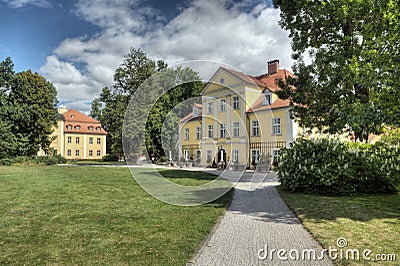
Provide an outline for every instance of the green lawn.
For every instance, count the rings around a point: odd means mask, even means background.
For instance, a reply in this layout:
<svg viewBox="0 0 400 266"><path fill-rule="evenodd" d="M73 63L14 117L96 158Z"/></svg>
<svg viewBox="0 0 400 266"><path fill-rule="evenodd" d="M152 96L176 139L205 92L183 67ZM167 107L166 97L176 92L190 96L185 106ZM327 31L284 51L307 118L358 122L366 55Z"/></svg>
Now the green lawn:
<svg viewBox="0 0 400 266"><path fill-rule="evenodd" d="M34 167L0 167L0 264L22 265L27 264L72 264L95 265L99 264L116 265L184 265L208 234L217 220L223 213L232 196L232 191L214 203L193 207L181 207L167 204L155 199L143 191L135 182L127 168L93 167L78 167L36 166ZM203 184L205 179L212 180L214 176L202 173L164 170L162 173L178 183L193 184Z"/></svg>
<svg viewBox="0 0 400 266"><path fill-rule="evenodd" d="M374 258L376 254L395 254L397 259L395 262L379 262L385 265L400 265L400 194L396 195L363 195L340 197L330 197L326 196L310 195L299 193L290 193L278 188L279 192L282 197L297 215L304 225L325 248L331 247L336 247L336 240L342 236L347 240L348 246L342 249L345 251L349 249L357 249L361 252L365 249L369 249L373 252L370 256ZM370 262L363 260L358 261L352 260L335 260L338 265L375 265L377 262Z"/></svg>

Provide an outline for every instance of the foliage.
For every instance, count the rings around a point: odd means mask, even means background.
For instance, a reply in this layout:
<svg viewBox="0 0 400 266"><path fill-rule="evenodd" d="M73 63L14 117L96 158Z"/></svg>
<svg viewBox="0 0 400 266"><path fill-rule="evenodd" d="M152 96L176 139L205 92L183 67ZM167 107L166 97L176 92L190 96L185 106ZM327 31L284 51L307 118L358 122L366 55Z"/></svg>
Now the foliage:
<svg viewBox="0 0 400 266"><path fill-rule="evenodd" d="M399 146L400 144L400 128L389 128L391 129L386 129L384 133L381 137L381 141L387 144L388 145L395 145Z"/></svg>
<svg viewBox="0 0 400 266"><path fill-rule="evenodd" d="M399 126L400 122L400 77L399 73L400 57L400 10L399 1L385 0L347 1L274 0L275 6L281 8L281 26L290 32L293 53L292 57L296 60L293 68L296 78L288 78L286 82L282 80L277 83L282 89L278 95L284 99L291 98L292 116L299 119L302 126L311 128L316 127L335 134L345 128L355 132L356 140L367 141L369 133L380 134L384 124L388 125Z"/></svg>
<svg viewBox="0 0 400 266"><path fill-rule="evenodd" d="M5 165L9 166L14 165L32 165L36 164L41 165L48 165L65 164L67 161L67 159L58 154L59 155L51 156L19 156L12 158L6 158L0 159L0 165Z"/></svg>
<svg viewBox="0 0 400 266"><path fill-rule="evenodd" d="M114 154L108 154L106 156L105 154L102 158L102 161L105 162L114 162L119 161L119 156Z"/></svg>
<svg viewBox="0 0 400 266"><path fill-rule="evenodd" d="M283 188L290 191L297 191L301 192L340 195L360 192L365 193L391 193L396 191L400 183L400 151L399 147L386 147L383 143L372 144L346 144L336 140L325 139L311 140L299 139L292 143L290 148L284 148L281 152L281 157L278 166L278 176Z"/></svg>
<svg viewBox="0 0 400 266"><path fill-rule="evenodd" d="M13 68L13 64L10 58L6 58L0 65L0 158L20 156L28 156L35 155L41 146L44 151L48 148L51 142L49 136L57 122L57 113L56 106L57 102L56 95L57 93L55 87L43 77L36 73L33 73L29 70L15 74Z"/></svg>

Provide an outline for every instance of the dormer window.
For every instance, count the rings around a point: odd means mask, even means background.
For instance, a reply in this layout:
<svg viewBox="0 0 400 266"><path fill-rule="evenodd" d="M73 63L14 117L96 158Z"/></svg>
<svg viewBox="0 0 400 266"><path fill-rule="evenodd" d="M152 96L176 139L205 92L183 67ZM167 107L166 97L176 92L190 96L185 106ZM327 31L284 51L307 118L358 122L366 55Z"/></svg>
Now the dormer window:
<svg viewBox="0 0 400 266"><path fill-rule="evenodd" d="M101 127L96 127L96 129L99 133L101 131Z"/></svg>
<svg viewBox="0 0 400 266"><path fill-rule="evenodd" d="M82 128L78 125L76 125L75 128L76 130L80 130Z"/></svg>
<svg viewBox="0 0 400 266"><path fill-rule="evenodd" d="M270 105L272 102L272 96L270 92L264 92L263 105Z"/></svg>
<svg viewBox="0 0 400 266"><path fill-rule="evenodd" d="M72 130L72 125L67 125L67 130Z"/></svg>
<svg viewBox="0 0 400 266"><path fill-rule="evenodd" d="M93 131L94 130L93 126L90 126L88 127L89 131Z"/></svg>
<svg viewBox="0 0 400 266"><path fill-rule="evenodd" d="M198 115L198 108L194 106L193 109L193 117L197 117Z"/></svg>
<svg viewBox="0 0 400 266"><path fill-rule="evenodd" d="M69 117L73 118L76 116L72 115Z"/></svg>

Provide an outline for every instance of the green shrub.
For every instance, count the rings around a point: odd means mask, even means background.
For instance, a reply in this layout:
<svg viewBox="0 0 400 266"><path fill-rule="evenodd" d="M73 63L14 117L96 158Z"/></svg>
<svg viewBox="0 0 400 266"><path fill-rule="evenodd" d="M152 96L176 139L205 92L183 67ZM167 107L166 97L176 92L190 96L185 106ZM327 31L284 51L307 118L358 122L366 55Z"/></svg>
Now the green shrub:
<svg viewBox="0 0 400 266"><path fill-rule="evenodd" d="M58 163L58 161L57 157L55 157L51 156L53 157L48 157L44 160L44 164L47 165L54 165Z"/></svg>
<svg viewBox="0 0 400 266"><path fill-rule="evenodd" d="M57 154L57 155L53 157L57 158L57 160L59 164L63 164L67 163L67 159L59 154Z"/></svg>
<svg viewBox="0 0 400 266"><path fill-rule="evenodd" d="M299 139L291 144L290 148L284 148L281 152L281 157L277 168L278 172L278 177L284 189L291 191L298 191L310 193L341 195L359 192L366 193L388 193L395 192L400 183L399 170L399 163L400 159L398 147L392 147L388 148L381 144L356 144L352 143L346 144L335 140L327 139L311 140Z"/></svg>
<svg viewBox="0 0 400 266"><path fill-rule="evenodd" d="M0 159L0 165L2 165L9 166L13 164L13 159L7 158L2 158L4 159Z"/></svg>
<svg viewBox="0 0 400 266"><path fill-rule="evenodd" d="M108 154L102 157L102 161L107 162L119 161L119 156L114 154Z"/></svg>

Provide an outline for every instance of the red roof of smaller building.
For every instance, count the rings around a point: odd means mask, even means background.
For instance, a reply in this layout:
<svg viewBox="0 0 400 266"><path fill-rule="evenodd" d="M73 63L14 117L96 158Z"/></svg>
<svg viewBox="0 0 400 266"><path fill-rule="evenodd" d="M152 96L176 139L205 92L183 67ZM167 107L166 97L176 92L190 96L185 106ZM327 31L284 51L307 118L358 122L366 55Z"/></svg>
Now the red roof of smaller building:
<svg viewBox="0 0 400 266"><path fill-rule="evenodd" d="M72 109L62 114L62 116L64 120L64 132L67 133L88 133L93 134L106 135L107 133L102 127L100 122L95 119L85 115L75 110Z"/></svg>

